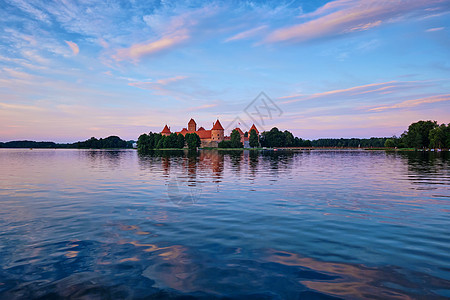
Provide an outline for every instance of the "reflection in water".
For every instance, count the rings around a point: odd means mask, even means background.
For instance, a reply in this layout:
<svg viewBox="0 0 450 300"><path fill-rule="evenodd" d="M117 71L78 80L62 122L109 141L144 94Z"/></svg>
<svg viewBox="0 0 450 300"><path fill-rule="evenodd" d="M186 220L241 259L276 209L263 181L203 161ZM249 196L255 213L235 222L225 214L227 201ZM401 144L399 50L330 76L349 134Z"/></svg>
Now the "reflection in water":
<svg viewBox="0 0 450 300"><path fill-rule="evenodd" d="M319 261L314 259L283 251L278 251L270 249L267 260L273 262L288 266L304 268L325 274L329 277L321 278L320 281L310 279L318 279L316 278L301 278L300 283L311 289L327 294L335 295L347 298L352 298L357 297L362 299L373 298L396 299L411 299L410 292L417 288L400 270L391 267L375 268L371 268L360 265L356 265L341 263ZM415 274L422 280L432 283L429 288L439 289L447 287L449 282L439 278L435 278L422 274Z"/></svg>
<svg viewBox="0 0 450 300"><path fill-rule="evenodd" d="M124 156L128 155L129 153L128 151L118 150L110 150L106 151L102 150L96 150L91 149L87 150L83 150L79 151L79 155L88 157L90 161L92 166L104 166L105 164L110 168L116 168L120 166L120 163Z"/></svg>
<svg viewBox="0 0 450 300"><path fill-rule="evenodd" d="M187 297L198 298L281 299L392 298L396 299L450 297L450 217L450 196L449 153L389 153L374 151L305 151L301 152L211 151L156 151L142 156L135 151L71 150L0 150L0 294L0 299L67 298L159 299ZM201 196L194 205L177 205L167 197L169 184L175 177L185 189L201 187Z"/></svg>

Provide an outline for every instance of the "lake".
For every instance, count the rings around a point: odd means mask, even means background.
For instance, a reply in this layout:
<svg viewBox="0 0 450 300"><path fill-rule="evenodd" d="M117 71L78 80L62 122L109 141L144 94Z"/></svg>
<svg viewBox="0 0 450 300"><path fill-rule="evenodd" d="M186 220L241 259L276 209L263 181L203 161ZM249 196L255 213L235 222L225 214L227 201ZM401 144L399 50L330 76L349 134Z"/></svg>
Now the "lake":
<svg viewBox="0 0 450 300"><path fill-rule="evenodd" d="M262 152L244 151L232 152L202 151L193 154L181 151L162 151L140 156L135 150L0 149L0 299L101 299L105 298L120 299L339 299L400 299L419 298L436 299L450 297L450 153L359 151L336 151Z"/></svg>

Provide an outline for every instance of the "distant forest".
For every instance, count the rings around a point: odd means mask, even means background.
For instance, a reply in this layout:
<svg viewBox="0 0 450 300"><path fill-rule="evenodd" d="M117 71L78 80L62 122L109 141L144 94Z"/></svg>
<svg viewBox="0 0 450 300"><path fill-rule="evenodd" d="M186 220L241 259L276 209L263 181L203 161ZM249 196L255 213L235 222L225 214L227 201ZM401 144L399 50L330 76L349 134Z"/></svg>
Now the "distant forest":
<svg viewBox="0 0 450 300"><path fill-rule="evenodd" d="M92 149L101 149L132 148L134 141L127 141L123 140L117 136L108 136L110 137L97 139L98 138L93 137L87 140L73 143L64 143L46 142L26 141L28 140L20 141L0 142L0 148L69 148Z"/></svg>
<svg viewBox="0 0 450 300"><path fill-rule="evenodd" d="M391 148L413 148L417 149L430 148L450 148L450 124L439 124L435 121L427 120L429 121L419 121L411 124L406 131L404 131L400 137L375 137L362 139L358 138L324 138L310 141L295 137L288 130L280 131L275 127L268 131L262 132L260 139L261 146L266 147L332 147L343 148L348 147L355 148L359 147L364 148L378 148L382 147Z"/></svg>

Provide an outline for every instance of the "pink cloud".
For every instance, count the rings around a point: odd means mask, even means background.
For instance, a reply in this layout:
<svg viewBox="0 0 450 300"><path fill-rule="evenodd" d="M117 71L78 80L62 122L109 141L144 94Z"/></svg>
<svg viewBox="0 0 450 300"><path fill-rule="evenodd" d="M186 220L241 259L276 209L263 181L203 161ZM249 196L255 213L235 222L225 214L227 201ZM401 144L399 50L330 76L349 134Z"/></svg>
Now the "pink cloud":
<svg viewBox="0 0 450 300"><path fill-rule="evenodd" d="M77 55L79 53L79 49L78 45L74 42L70 41L65 41L67 44L71 49L74 55Z"/></svg>
<svg viewBox="0 0 450 300"><path fill-rule="evenodd" d="M301 42L328 36L338 35L356 31L362 31L379 26L384 23L393 21L404 15L427 8L444 2L440 0L411 0L403 1L399 0L383 1L362 0L358 1L354 0L338 0L329 3L321 8L312 13L303 15L301 19L308 18L312 19L303 23L273 31L265 40L268 43L288 41Z"/></svg>
<svg viewBox="0 0 450 300"><path fill-rule="evenodd" d="M233 36L226 39L225 42L227 42L244 39L251 37L255 35L259 32L267 28L269 26L264 25L242 32L241 32Z"/></svg>
<svg viewBox="0 0 450 300"><path fill-rule="evenodd" d="M435 103L437 102L450 101L450 94L446 94L444 95L440 95L421 98L418 99L408 100L392 105L382 106L372 108L367 111L373 111L377 112L384 111L390 109L402 108L406 108L418 106L424 104Z"/></svg>
<svg viewBox="0 0 450 300"><path fill-rule="evenodd" d="M116 54L112 56L116 61L131 60L137 61L141 58L145 56L153 54L167 50L176 46L189 39L190 37L186 30L179 30L173 34L161 37L160 39L154 41L138 44L132 45L131 47L117 50Z"/></svg>
<svg viewBox="0 0 450 300"><path fill-rule="evenodd" d="M141 58L166 51L178 46L190 40L192 36L196 36L193 32L197 33L199 25L203 21L217 12L215 5L209 5L198 9L178 14L174 16L160 15L159 14L148 16L144 16L144 21L151 26L159 38L140 43L134 44L129 47L117 50L112 58L117 61L131 60L135 62L139 61Z"/></svg>
<svg viewBox="0 0 450 300"><path fill-rule="evenodd" d="M426 32L431 32L440 31L444 29L446 27L439 27L435 28L431 28L426 30Z"/></svg>
<svg viewBox="0 0 450 300"><path fill-rule="evenodd" d="M156 80L158 81L150 82L132 82L127 85L131 86L136 87L143 89L150 90L159 90L161 91L166 90L165 86L169 85L188 78L187 76L177 76L173 77L167 78Z"/></svg>
<svg viewBox="0 0 450 300"><path fill-rule="evenodd" d="M352 96L371 93L384 93L388 91L409 83L405 83L393 81L387 82L370 84L352 87L350 88L333 90L324 92L306 95L299 94L284 96L277 99L285 100L282 104L287 104L295 102L336 95L343 96Z"/></svg>
<svg viewBox="0 0 450 300"><path fill-rule="evenodd" d="M192 111L196 112L200 110L204 110L210 108L217 107L218 105L217 103L214 103L210 104L206 104L194 107L192 107L186 110L188 111Z"/></svg>

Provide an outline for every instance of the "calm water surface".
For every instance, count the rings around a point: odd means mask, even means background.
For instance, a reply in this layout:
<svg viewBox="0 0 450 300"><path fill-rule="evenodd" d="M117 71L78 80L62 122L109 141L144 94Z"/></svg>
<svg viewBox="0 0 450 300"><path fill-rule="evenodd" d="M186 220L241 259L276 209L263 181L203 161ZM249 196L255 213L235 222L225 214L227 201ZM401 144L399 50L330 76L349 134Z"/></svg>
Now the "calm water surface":
<svg viewBox="0 0 450 300"><path fill-rule="evenodd" d="M121 151L0 149L0 299L70 298L75 299L163 299L167 298L298 299L372 298L381 299L434 299L450 297L450 153L393 153L362 151L321 151L256 153L204 151L193 155L183 152L164 152L142 155L133 150Z"/></svg>

